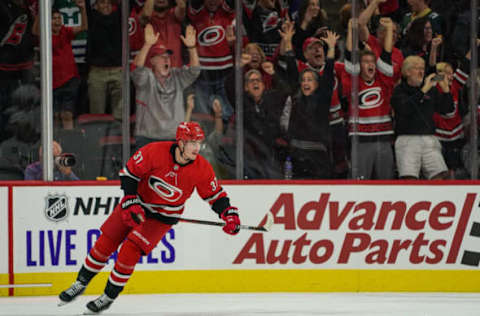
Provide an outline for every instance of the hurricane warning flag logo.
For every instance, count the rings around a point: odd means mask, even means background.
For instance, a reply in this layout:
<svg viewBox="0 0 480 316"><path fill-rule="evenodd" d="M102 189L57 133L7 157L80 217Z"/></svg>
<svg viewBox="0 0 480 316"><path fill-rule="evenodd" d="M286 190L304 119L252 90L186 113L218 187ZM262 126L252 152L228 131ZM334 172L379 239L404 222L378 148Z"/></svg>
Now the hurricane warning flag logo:
<svg viewBox="0 0 480 316"><path fill-rule="evenodd" d="M46 203L45 210L45 214L48 219L55 222L61 221L65 219L68 215L69 211L68 202L68 197L65 195L48 195L45 199Z"/></svg>

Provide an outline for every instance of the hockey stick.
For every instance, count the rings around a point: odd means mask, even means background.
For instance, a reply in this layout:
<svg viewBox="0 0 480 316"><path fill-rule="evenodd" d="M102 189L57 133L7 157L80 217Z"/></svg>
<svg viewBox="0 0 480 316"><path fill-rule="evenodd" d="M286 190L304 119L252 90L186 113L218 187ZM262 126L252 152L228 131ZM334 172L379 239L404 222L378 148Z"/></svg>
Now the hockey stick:
<svg viewBox="0 0 480 316"><path fill-rule="evenodd" d="M240 229L249 230L268 232L273 224L273 216L269 211L266 216L266 219L265 224L259 226L241 225L240 224ZM217 222L205 220L193 219L183 218L179 218L179 221L197 224L215 226L225 226L225 222Z"/></svg>

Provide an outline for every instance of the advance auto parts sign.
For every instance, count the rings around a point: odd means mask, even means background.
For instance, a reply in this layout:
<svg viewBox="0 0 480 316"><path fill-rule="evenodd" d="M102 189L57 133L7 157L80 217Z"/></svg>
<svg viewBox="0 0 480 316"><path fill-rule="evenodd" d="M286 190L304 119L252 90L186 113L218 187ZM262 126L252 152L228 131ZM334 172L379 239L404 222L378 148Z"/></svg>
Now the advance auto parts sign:
<svg viewBox="0 0 480 316"><path fill-rule="evenodd" d="M475 187L444 186L296 186L294 190L284 190L276 196L270 207L275 224L271 233L253 233L243 245L234 258L233 263L243 266L252 264L266 266L305 268L336 269L366 268L375 269L464 269L477 268L480 260L480 217L479 198Z"/></svg>
<svg viewBox="0 0 480 316"><path fill-rule="evenodd" d="M273 213L275 224L269 233L242 231L236 236L227 236L220 228L186 223L175 225L154 250L135 270L155 270L306 269L405 269L456 270L477 269L480 261L480 198L476 186L327 185L224 185L230 197L231 204L239 208L242 224L259 225L267 211ZM99 228L122 195L119 186L91 187L14 187L14 257L15 273L62 271L76 272L100 233ZM219 220L207 204L194 193L186 208L185 217L212 220Z"/></svg>

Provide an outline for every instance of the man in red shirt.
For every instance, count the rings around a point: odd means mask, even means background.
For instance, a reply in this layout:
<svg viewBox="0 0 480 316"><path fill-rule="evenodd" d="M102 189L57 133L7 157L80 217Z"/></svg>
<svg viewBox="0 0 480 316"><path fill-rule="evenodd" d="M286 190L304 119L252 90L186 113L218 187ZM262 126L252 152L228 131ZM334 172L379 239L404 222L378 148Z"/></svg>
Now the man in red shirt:
<svg viewBox="0 0 480 316"><path fill-rule="evenodd" d="M195 111L202 113L212 114L210 97L213 95L221 102L224 122L228 121L233 114L234 110L227 97L225 89L225 82L233 66L234 60L233 52L232 48L235 40L233 25L234 15L234 11L229 5L227 0L196 0L190 2L187 13L189 19L196 30L198 47L198 53L202 71L195 83Z"/></svg>
<svg viewBox="0 0 480 316"><path fill-rule="evenodd" d="M201 198L210 204L211 208L226 223L223 229L226 233L234 235L239 232L240 221L237 208L230 205L228 195L218 183L212 167L208 161L198 154L205 135L197 122L181 122L177 129L176 141L156 142L144 146L131 157L124 168L120 171L121 185L125 195L113 212L101 227L101 235L87 256L75 282L59 295L61 305L68 303L83 293L88 283L106 264L111 254L121 245L114 268L109 277L104 294L87 304L87 309L93 313L98 313L108 308L123 289L133 272L136 264L142 255L148 255L162 238L179 219L183 212L186 201L196 189Z"/></svg>
<svg viewBox="0 0 480 316"><path fill-rule="evenodd" d="M65 129L73 129L73 115L80 81L78 72L73 53L71 42L78 33L88 29L87 15L85 4L85 0L76 0L76 4L80 8L82 17L81 26L75 27L64 27L61 14L55 7L52 11L52 44L53 92L53 99L54 117L56 122L61 122L61 126ZM37 14L33 27L32 34L40 36L39 23L39 19Z"/></svg>
<svg viewBox="0 0 480 316"><path fill-rule="evenodd" d="M372 52L374 52L377 59L379 59L384 47L387 31L383 25L379 24L377 29L376 36L370 34L367 24L368 24L376 10L387 4L387 0L372 0L369 4L366 9L361 12L358 19L360 30L359 34L360 40L367 44ZM399 83L401 76L401 67L403 63L404 57L401 51L395 45L398 38L399 30L397 24L393 23L393 46L391 56L391 61L393 66L394 74L393 79L395 83Z"/></svg>
<svg viewBox="0 0 480 316"><path fill-rule="evenodd" d="M135 25L142 27L137 27L130 35L130 40L132 49L136 50L141 48L144 43L143 35L145 26L150 23L154 30L155 34L160 34L156 43L166 45L172 52L171 61L173 67L182 67L184 63L182 59L182 43L179 36L182 34L181 24L186 15L186 5L185 0L176 0L176 6L171 7L168 0L147 0L141 13L135 16ZM136 35L141 34L141 36Z"/></svg>
<svg viewBox="0 0 480 316"><path fill-rule="evenodd" d="M357 135L359 144L357 148L357 167L353 176L358 179L393 179L394 159L391 143L394 135L393 122L391 114L390 98L394 85L393 78L394 72L391 60L393 41L393 34L394 24L390 18L381 18L380 23L386 31L384 48L378 60L374 52L365 50L360 52L359 61L356 65L352 62L351 55L353 45L352 36L352 21L350 19L346 42L345 61L345 71L342 79L343 95L351 101L352 79L352 75L359 75L358 82L358 108L354 109L352 101L349 105L349 136Z"/></svg>

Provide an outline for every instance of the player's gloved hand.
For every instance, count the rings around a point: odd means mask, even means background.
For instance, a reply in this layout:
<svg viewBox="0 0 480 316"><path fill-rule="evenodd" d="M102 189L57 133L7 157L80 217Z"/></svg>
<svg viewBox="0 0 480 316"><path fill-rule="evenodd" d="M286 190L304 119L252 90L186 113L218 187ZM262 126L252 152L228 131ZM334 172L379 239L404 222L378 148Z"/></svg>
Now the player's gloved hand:
<svg viewBox="0 0 480 316"><path fill-rule="evenodd" d="M236 235L240 230L240 221L238 213L238 209L235 207L228 207L228 208L224 210L221 214L221 219L225 221L226 223L224 227L223 225L223 231L227 233L227 234Z"/></svg>
<svg viewBox="0 0 480 316"><path fill-rule="evenodd" d="M133 227L137 226L141 224L145 221L145 213L142 207L141 207L139 199L134 195L125 195L120 202L120 205L123 210L121 214L123 222L128 226Z"/></svg>

